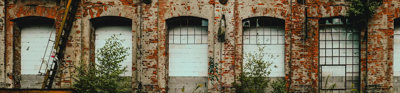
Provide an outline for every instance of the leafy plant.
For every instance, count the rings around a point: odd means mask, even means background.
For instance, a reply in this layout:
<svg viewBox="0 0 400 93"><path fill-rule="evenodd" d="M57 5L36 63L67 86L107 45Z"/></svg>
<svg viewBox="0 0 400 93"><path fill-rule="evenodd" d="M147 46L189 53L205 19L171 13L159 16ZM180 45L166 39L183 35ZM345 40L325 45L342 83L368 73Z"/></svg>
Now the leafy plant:
<svg viewBox="0 0 400 93"><path fill-rule="evenodd" d="M353 27L357 29L364 29L367 27L368 21L373 15L376 11L377 8L382 4L382 0L350 0L351 4L350 3L349 9L347 13L351 23L352 23Z"/></svg>
<svg viewBox="0 0 400 93"><path fill-rule="evenodd" d="M271 85L272 89L273 89L272 93L287 93L286 88L285 84L286 86L286 81L283 79L278 79L277 81L273 81Z"/></svg>
<svg viewBox="0 0 400 93"><path fill-rule="evenodd" d="M245 54L245 61L246 61L243 67L243 71L239 77L238 80L239 78L240 83L234 82L233 84L236 89L236 93L264 93L266 88L268 87L270 80L270 78L268 77L271 72L270 66L271 68L272 64L272 63L263 59L264 57L264 47L258 47L258 49L256 53L251 53Z"/></svg>
<svg viewBox="0 0 400 93"><path fill-rule="evenodd" d="M214 62L214 58L210 57L209 58L209 68L208 72L209 70L208 74L209 72L209 77L210 81L215 82L213 81L218 81L218 63Z"/></svg>
<svg viewBox="0 0 400 93"><path fill-rule="evenodd" d="M328 82L331 76L329 74L325 80L325 85L323 85L327 88L331 90L335 89L336 85L336 83L332 84L328 86ZM322 92L325 93L327 93L327 91ZM333 93L333 91L330 91L330 93Z"/></svg>
<svg viewBox="0 0 400 93"><path fill-rule="evenodd" d="M329 75L328 75L325 81L325 85L324 86L331 90L335 89L336 85L336 83L332 84L328 86L328 82L331 76ZM362 93L364 92L360 91L356 88L355 89L355 84L352 84L351 89L350 91L346 91L345 93ZM334 93L334 91L324 91L321 93Z"/></svg>
<svg viewBox="0 0 400 93"><path fill-rule="evenodd" d="M350 92L351 93L362 93L364 92L360 92L356 87L355 89L355 84L352 84L351 88L352 88Z"/></svg>
<svg viewBox="0 0 400 93"><path fill-rule="evenodd" d="M100 48L97 52L96 56L97 60L97 64L94 62L90 62L88 66L86 66L84 62L81 62L79 67L75 67L78 72L76 82L73 86L78 92L85 93L119 93L128 91L130 89L129 84L130 84L129 79L131 78L127 77L123 77L119 75L125 72L127 67L123 67L123 66L119 64L124 61L126 57L126 56L130 55L126 52L130 49L122 46L122 44L123 40L119 40L116 35L111 36L113 37L107 39L104 47Z"/></svg>

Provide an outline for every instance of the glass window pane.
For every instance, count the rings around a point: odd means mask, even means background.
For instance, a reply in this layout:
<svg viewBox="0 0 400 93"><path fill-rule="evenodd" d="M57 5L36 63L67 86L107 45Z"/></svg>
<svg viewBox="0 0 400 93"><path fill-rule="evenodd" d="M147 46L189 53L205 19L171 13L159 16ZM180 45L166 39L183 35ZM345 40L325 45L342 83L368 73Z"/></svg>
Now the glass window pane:
<svg viewBox="0 0 400 93"><path fill-rule="evenodd" d="M179 40L181 39L179 35L177 35L173 37L175 45L176 44L178 43L178 45L181 41Z"/></svg>
<svg viewBox="0 0 400 93"><path fill-rule="evenodd" d="M203 35L201 36L202 42L202 44L207 44L208 40L207 36L208 37L207 35Z"/></svg>
<svg viewBox="0 0 400 93"><path fill-rule="evenodd" d="M250 36L250 44L256 44L257 43L257 39L256 36Z"/></svg>
<svg viewBox="0 0 400 93"><path fill-rule="evenodd" d="M332 63L333 64L339 64L339 57L331 57L333 58Z"/></svg>
<svg viewBox="0 0 400 93"><path fill-rule="evenodd" d="M332 48L339 48L339 43L340 45L339 41L332 41L333 45L332 43Z"/></svg>
<svg viewBox="0 0 400 93"><path fill-rule="evenodd" d="M326 46L324 45L326 45L325 41L321 41L320 39L319 46L321 48L326 48Z"/></svg>
<svg viewBox="0 0 400 93"><path fill-rule="evenodd" d="M203 43L201 42L202 40L202 36L198 35L196 35L195 37L194 35L195 43L198 44Z"/></svg>
<svg viewBox="0 0 400 93"><path fill-rule="evenodd" d="M188 39L188 43L190 44L194 44L195 40L195 36L194 35L190 35L186 38Z"/></svg>
<svg viewBox="0 0 400 93"><path fill-rule="evenodd" d="M189 27L187 33L187 34L191 35L196 34L193 32L200 30L198 28L194 27Z"/></svg>
<svg viewBox="0 0 400 93"><path fill-rule="evenodd" d="M182 36L181 37L181 43L187 43L188 42L187 37L186 35Z"/></svg>
<svg viewBox="0 0 400 93"><path fill-rule="evenodd" d="M358 69L359 51L359 33L355 30L350 28L346 25L339 25L344 24L344 20L348 20L344 18L329 18L327 19L320 19L326 22L323 24L336 24L334 25L324 25L320 26L319 41L319 53L321 74L322 74L320 78L323 79L320 83L326 83L322 81L329 75L333 81L329 81L328 85L329 84L336 84L336 87L333 89L345 89L349 87L345 85L346 80L350 80L358 77L358 74L350 73L345 73L351 71L358 72L359 68ZM322 88L329 89L329 88L325 86L321 86ZM348 78L343 76L348 75Z"/></svg>

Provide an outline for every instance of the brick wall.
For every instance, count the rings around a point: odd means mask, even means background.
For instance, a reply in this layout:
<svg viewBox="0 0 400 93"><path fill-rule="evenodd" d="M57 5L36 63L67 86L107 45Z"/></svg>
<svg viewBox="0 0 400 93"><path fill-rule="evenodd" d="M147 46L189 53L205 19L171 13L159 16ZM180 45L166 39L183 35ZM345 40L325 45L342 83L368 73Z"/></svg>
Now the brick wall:
<svg viewBox="0 0 400 93"><path fill-rule="evenodd" d="M89 20L93 18L97 18L105 16L117 16L132 19L133 47L133 67L129 69L133 70L132 80L133 88L136 91L140 82L145 91L154 92L167 92L168 86L167 82L168 78L168 55L166 41L167 38L166 19L182 16L193 16L207 19L209 24L208 29L208 47L209 45L208 55L218 63L219 73L217 73L218 81L209 81L207 86L209 92L232 92L232 84L240 73L243 55L242 46L242 20L253 17L264 16L272 17L285 20L285 77L288 89L292 92L318 92L318 69L319 19L340 16L346 16L347 3L343 0L306 0L305 4L298 3L299 0L228 0L227 4L220 4L219 0L152 0L152 4L146 4L142 3L138 0L82 0L80 4L76 15L76 19L70 35L65 54L65 62L56 84L57 87L70 88L74 81L72 77L76 74L73 67L77 65L81 61L90 62L94 57L92 34L93 28ZM400 16L399 1L391 0L384 0L384 4L378 8L377 13L370 20L367 31L361 31L361 89L373 89L378 88L383 91L390 91L393 89L392 85L397 85L392 83L393 43L393 38L394 20ZM22 0L8 0L7 6L0 0L0 10L4 10L0 14L0 52L0 79L1 85L10 85L5 87L10 88L15 87L19 87L20 81L14 79L20 75L20 74L15 64L20 64L15 60L19 59L17 55L13 50L13 19L29 16L40 16L55 19L57 28L66 4L64 1L56 2L49 0L36 0L32 1ZM217 33L222 15L225 15L227 24L226 41L221 43L217 41Z"/></svg>

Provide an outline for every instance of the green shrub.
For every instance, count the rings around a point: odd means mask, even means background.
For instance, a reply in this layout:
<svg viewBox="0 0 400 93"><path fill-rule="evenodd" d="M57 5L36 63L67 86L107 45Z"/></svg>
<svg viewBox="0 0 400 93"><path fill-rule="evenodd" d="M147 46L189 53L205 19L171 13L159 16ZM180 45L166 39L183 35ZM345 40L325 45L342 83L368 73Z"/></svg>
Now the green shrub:
<svg viewBox="0 0 400 93"><path fill-rule="evenodd" d="M76 81L73 86L75 90L81 93L118 93L125 92L129 91L130 87L129 77L124 77L120 76L121 74L125 72L127 67L123 67L123 66L119 64L124 61L125 57L129 55L127 52L129 49L122 46L122 44L123 40L119 40L114 34L112 37L107 39L105 46L97 50L96 59L97 57L98 65L94 62L89 62L89 65L87 65L83 62L81 62L79 67L75 67L78 73Z"/></svg>
<svg viewBox="0 0 400 93"><path fill-rule="evenodd" d="M273 81L271 85L272 89L273 89L272 93L287 93L286 88L286 81L283 79L278 79L277 81Z"/></svg>
<svg viewBox="0 0 400 93"><path fill-rule="evenodd" d="M238 80L239 78L240 83L234 82L233 84L236 90L236 93L264 93L266 88L268 87L270 80L270 78L268 77L271 72L271 70L272 62L266 61L262 58L264 58L264 47L259 47L259 48L256 53L251 53L245 54L245 61L246 61L243 67L243 71L239 77Z"/></svg>

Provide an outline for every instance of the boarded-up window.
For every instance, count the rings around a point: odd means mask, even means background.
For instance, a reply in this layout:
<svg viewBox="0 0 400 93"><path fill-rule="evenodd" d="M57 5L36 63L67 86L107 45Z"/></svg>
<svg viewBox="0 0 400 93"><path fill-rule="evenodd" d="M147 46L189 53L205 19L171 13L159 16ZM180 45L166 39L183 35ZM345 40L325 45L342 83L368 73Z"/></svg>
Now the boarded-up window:
<svg viewBox="0 0 400 93"><path fill-rule="evenodd" d="M319 22L320 27L319 34L319 67L320 89L323 91L327 90L332 91L344 91L352 89L357 89L359 85L359 71L360 49L359 31L353 29L349 27L348 19L344 18L328 18L326 19L321 19Z"/></svg>
<svg viewBox="0 0 400 93"><path fill-rule="evenodd" d="M29 24L31 25L27 25L21 26L21 74L38 74L39 70L42 70L39 72L44 72L46 64L44 64L42 69L40 69L42 62L52 62L52 60L50 56L49 56L53 47L53 42L49 42L49 40L54 41L55 34L55 30L53 26L53 24Z"/></svg>
<svg viewBox="0 0 400 93"><path fill-rule="evenodd" d="M130 55L126 56L126 58L121 64L124 68L126 65L127 69L127 72L123 73L123 76L131 76L132 74L132 69L131 71L132 65L132 50L131 52L132 46L132 35L131 26L127 25L129 26L101 26L96 28L95 35L96 40L95 41L95 46L96 52L105 45L107 39L111 37L112 35L116 35L118 39L123 40L122 45L123 47L130 48L127 52ZM96 61L98 64L97 58Z"/></svg>
<svg viewBox="0 0 400 93"><path fill-rule="evenodd" d="M207 92L206 83L207 85L208 67L208 24L207 20L191 17L178 17L180 18L175 18L167 20L168 34L168 38L169 72L169 81L168 79L169 92L173 93L177 93L184 92L181 90L185 90L185 92L193 91L194 92Z"/></svg>
<svg viewBox="0 0 400 93"><path fill-rule="evenodd" d="M284 77L284 47L285 49L284 42L285 33L284 26L284 20L272 18L264 17L256 17L258 18L253 18L247 19L243 21L243 51L244 55L248 54L249 53L257 53L258 49L264 47L264 52L263 50L264 56L263 60L273 63L274 66L271 67L271 72L270 77ZM247 60L246 56L244 56L244 64L246 64Z"/></svg>
<svg viewBox="0 0 400 93"><path fill-rule="evenodd" d="M180 20L173 20L177 23L171 23L168 30L169 58L169 76L207 76L208 66L208 61L207 63L208 58L207 27L207 22L204 20L187 20L184 19Z"/></svg>
<svg viewBox="0 0 400 93"><path fill-rule="evenodd" d="M394 46L393 50L394 48L393 55L393 64L394 76L400 76L400 24L399 19L397 19L395 24L394 37Z"/></svg>

